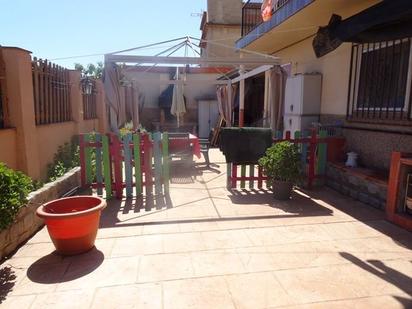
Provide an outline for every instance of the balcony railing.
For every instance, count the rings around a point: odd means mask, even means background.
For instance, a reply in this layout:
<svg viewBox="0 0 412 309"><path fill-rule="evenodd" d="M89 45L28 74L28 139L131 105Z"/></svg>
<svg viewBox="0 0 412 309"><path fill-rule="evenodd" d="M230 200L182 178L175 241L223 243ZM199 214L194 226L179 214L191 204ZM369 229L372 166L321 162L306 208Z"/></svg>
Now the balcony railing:
<svg viewBox="0 0 412 309"><path fill-rule="evenodd" d="M261 7L264 0L248 0L244 5L242 9L242 37L246 35L254 29L263 22L261 14ZM274 0L272 6L272 14L273 14L291 0Z"/></svg>
<svg viewBox="0 0 412 309"><path fill-rule="evenodd" d="M244 5L242 9L242 31L241 33L243 37L247 34L257 26L261 23L263 22L261 14L261 10L262 0L248 0Z"/></svg>

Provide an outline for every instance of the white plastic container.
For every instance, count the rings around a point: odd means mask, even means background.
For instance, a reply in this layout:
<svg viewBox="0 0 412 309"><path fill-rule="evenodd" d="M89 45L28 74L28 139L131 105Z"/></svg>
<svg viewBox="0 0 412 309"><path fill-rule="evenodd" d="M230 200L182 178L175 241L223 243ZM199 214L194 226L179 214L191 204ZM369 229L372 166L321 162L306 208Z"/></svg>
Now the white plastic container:
<svg viewBox="0 0 412 309"><path fill-rule="evenodd" d="M357 167L357 164L358 154L354 152L351 152L347 153L347 160L345 164L346 166L351 167Z"/></svg>

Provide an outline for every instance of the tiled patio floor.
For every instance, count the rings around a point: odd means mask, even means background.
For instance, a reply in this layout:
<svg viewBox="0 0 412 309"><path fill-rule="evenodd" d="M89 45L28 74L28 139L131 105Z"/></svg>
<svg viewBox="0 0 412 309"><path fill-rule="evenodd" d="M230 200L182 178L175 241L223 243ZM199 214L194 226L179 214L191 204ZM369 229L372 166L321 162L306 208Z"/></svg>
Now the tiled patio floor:
<svg viewBox="0 0 412 309"><path fill-rule="evenodd" d="M196 308L270 308L274 307L317 308L412 308L412 234L385 221L382 212L352 200L326 188L307 192L295 192L290 202L274 202L270 193L257 191L230 193L225 189L225 166L219 153L214 151L211 158L219 167L198 169L193 178L183 174L174 179L169 198L122 201L111 201L104 213L95 249L83 255L63 258L55 254L45 229L41 230L9 260L1 265L0 287L0 299L5 299L0 308Z"/></svg>

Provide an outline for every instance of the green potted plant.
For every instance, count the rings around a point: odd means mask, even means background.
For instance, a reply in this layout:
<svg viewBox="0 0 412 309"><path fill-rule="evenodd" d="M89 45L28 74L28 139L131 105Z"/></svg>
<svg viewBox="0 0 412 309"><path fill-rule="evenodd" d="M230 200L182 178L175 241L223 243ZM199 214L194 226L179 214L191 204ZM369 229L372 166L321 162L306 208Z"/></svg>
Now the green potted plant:
<svg viewBox="0 0 412 309"><path fill-rule="evenodd" d="M265 155L259 159L259 164L263 169L268 179L268 185L273 188L274 197L279 200L286 200L290 198L294 183L295 185L300 178L301 166L301 160L297 145L287 141L284 141L273 145L267 149Z"/></svg>

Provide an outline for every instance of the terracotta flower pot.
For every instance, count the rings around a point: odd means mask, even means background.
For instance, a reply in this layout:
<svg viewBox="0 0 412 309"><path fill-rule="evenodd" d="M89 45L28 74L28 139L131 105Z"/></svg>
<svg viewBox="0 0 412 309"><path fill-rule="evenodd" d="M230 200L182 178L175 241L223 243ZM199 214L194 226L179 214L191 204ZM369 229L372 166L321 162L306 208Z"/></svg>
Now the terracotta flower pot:
<svg viewBox="0 0 412 309"><path fill-rule="evenodd" d="M97 233L101 212L106 206L106 201L101 198L93 196L74 196L51 201L41 206L37 210L37 215L44 219L50 236L58 252L64 255L73 255L85 252L93 248Z"/></svg>

